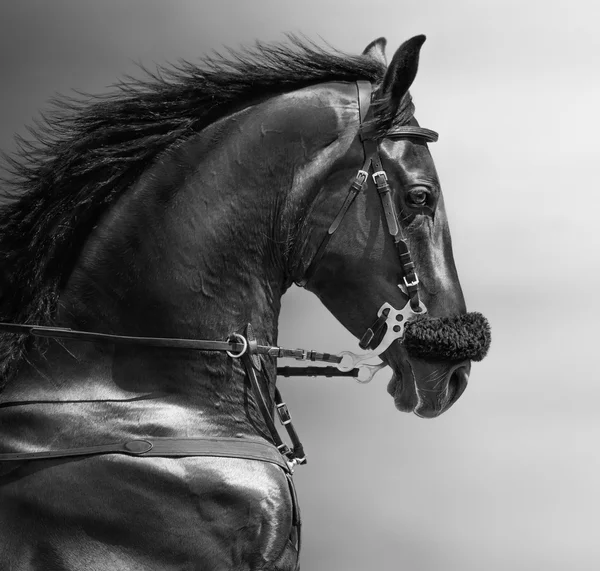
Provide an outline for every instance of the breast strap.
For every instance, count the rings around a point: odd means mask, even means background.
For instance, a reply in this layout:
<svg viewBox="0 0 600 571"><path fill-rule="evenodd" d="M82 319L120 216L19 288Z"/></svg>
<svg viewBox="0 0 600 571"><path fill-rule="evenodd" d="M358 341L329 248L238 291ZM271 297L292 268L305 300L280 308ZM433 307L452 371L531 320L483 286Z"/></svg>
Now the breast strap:
<svg viewBox="0 0 600 571"><path fill-rule="evenodd" d="M246 440L240 438L224 437L180 438L166 438L147 438L130 440L125 442L119 443L36 452L18 452L0 453L0 461L25 461L116 453L139 457L226 457L260 461L274 464L282 468L287 473L291 472L288 464L284 458L272 444L265 442Z"/></svg>

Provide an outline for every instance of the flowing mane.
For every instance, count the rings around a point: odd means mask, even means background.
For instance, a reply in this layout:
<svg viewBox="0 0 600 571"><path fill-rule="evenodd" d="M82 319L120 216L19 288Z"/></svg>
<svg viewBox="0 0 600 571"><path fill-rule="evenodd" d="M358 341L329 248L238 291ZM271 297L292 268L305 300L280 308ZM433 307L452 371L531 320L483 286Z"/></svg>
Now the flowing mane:
<svg viewBox="0 0 600 571"><path fill-rule="evenodd" d="M15 156L7 157L9 176L3 179L2 200L5 204L0 211L0 321L45 324L51 323L63 281L67 278L86 237L103 212L119 198L162 153L185 140L220 118L255 101L318 83L329 81L381 80L386 70L380 63L366 56L352 56L323 48L290 35L288 44L256 44L255 48L201 58L199 65L184 61L167 68L159 67L156 72L145 71L144 79L128 77L116 84L111 94L57 98L52 103L52 110L30 130L33 141L18 138L19 149ZM0 375L6 380L25 349L24 338L13 334L1 334L0 339Z"/></svg>

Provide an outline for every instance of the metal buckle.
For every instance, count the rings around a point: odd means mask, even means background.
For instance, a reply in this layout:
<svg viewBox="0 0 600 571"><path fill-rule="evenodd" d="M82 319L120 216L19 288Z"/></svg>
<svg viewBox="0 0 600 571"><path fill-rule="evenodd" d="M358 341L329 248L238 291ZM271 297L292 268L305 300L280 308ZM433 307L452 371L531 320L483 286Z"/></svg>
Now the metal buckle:
<svg viewBox="0 0 600 571"><path fill-rule="evenodd" d="M283 442L275 448L285 457L288 462L292 451L291 450L288 445Z"/></svg>
<svg viewBox="0 0 600 571"><path fill-rule="evenodd" d="M241 357L245 354L248 349L248 342L245 337L240 334L234 332L232 336L237 338L238 340L242 342L243 346L242 350L237 354L235 354L230 351L226 351L227 355L228 355L232 358L236 359Z"/></svg>
<svg viewBox="0 0 600 571"><path fill-rule="evenodd" d="M298 349L294 350L297 352L300 352L300 356L295 356L294 358L297 360L307 360L307 350L298 348L300 349Z"/></svg>
<svg viewBox="0 0 600 571"><path fill-rule="evenodd" d="M419 280L418 275L415 273L414 272L415 280L410 282L409 282L406 277L407 276L403 276L403 280L406 287L412 287L416 286L420 283Z"/></svg>
<svg viewBox="0 0 600 571"><path fill-rule="evenodd" d="M362 187L367 179L368 177L368 172L361 169L360 168L356 176L356 182Z"/></svg>
<svg viewBox="0 0 600 571"><path fill-rule="evenodd" d="M286 425L291 423L291 416L287 407L286 403L283 402L276 405L278 414L282 425Z"/></svg>
<svg viewBox="0 0 600 571"><path fill-rule="evenodd" d="M386 172L382 170L376 172L372 175L374 182L378 185L380 184L377 179L380 175L384 179L382 184L386 184L388 180Z"/></svg>

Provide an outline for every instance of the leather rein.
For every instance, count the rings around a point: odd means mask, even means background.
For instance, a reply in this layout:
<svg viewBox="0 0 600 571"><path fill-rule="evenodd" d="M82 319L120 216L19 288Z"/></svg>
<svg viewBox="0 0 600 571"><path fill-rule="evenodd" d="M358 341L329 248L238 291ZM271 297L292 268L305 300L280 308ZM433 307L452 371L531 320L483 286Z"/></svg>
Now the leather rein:
<svg viewBox="0 0 600 571"><path fill-rule="evenodd" d="M398 217L391 194L391 189L379 155L378 142L382 136L376 133L369 122L374 114L371 105L372 87L369 81L357 81L360 126L359 134L363 147L365 160L352 183L343 204L320 244L302 279L297 282L301 287L308 283L325 254L329 242L358 194L367 188L370 170L381 200L388 231L394 240L398 253L403 274L403 283L398 286L409 297L405 308L398 310L385 302L377 313L377 318L361 339L359 346L369 352L360 355L347 351L335 354L258 344L250 324L246 328L245 335L233 333L226 341L127 336L74 330L67 328L0 322L0 331L42 338L75 339L81 341L113 343L149 347L226 352L230 358L240 359L250 380L255 399L276 450L267 442L219 437L185 438L145 438L111 444L38 452L18 452L0 453L0 461L18 461L113 453L144 457L148 456L163 457L201 456L242 458L272 463L291 473L295 465L307 463L303 447L293 426L288 409L275 386L274 401L270 407L257 376L263 369L263 358L292 358L298 360L329 363L333 366L277 367L277 374L281 376L353 376L359 383L368 383L385 364L367 362L387 350L392 343L403 336L406 323L413 316L426 313L427 309L419 297L419 280ZM438 137L436 132L416 126L406 125L392 128L383 135L387 138L415 137L434 143ZM284 443L277 430L272 413L273 405L291 441L291 448ZM377 337L382 337L377 344L373 343Z"/></svg>

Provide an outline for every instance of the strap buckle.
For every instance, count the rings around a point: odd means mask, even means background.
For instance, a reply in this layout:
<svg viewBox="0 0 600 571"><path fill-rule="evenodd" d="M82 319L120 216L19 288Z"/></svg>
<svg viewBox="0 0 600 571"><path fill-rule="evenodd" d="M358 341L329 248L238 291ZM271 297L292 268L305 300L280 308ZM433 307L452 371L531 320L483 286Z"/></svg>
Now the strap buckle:
<svg viewBox="0 0 600 571"><path fill-rule="evenodd" d="M308 351L300 348L293 351L297 354L293 357L297 360L307 360Z"/></svg>
<svg viewBox="0 0 600 571"><path fill-rule="evenodd" d="M368 177L368 172L364 170L360 169L359 169L357 174L356 177L355 182L362 188Z"/></svg>
<svg viewBox="0 0 600 571"><path fill-rule="evenodd" d="M357 173L354 180L351 185L351 191L355 194L361 192L368 178L368 172L362 169L360 169ZM340 214L345 213L343 206L342 209L335 220L331 227L337 227L341 221Z"/></svg>
<svg viewBox="0 0 600 571"><path fill-rule="evenodd" d="M406 288L418 286L420 282L417 274L413 272L414 278L415 279L409 282L406 276L403 276L403 281Z"/></svg>
<svg viewBox="0 0 600 571"><path fill-rule="evenodd" d="M388 181L387 174L382 170L375 172L372 176L375 183L378 187L381 187L387 184ZM381 182L377 179L381 178L382 180Z"/></svg>
<svg viewBox="0 0 600 571"><path fill-rule="evenodd" d="M276 405L277 410L280 420L281 424L285 426L286 425L291 423L291 416L285 402L281 402Z"/></svg>

